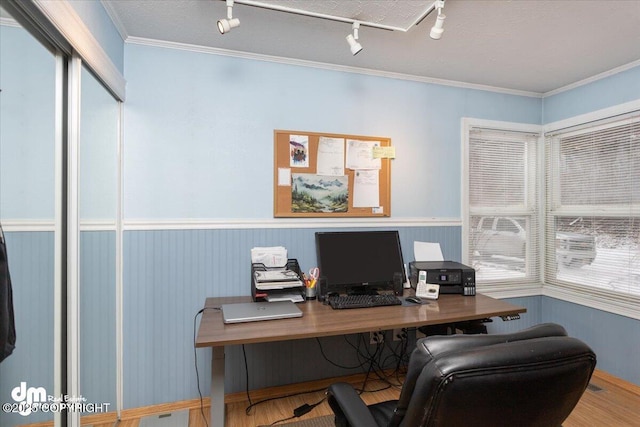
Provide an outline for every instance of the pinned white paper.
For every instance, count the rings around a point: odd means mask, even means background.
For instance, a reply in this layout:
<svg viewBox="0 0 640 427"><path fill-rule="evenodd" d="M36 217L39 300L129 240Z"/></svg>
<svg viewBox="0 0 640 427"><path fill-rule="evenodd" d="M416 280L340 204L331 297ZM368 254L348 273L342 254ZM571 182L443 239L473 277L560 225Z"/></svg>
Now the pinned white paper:
<svg viewBox="0 0 640 427"><path fill-rule="evenodd" d="M379 198L379 170L357 170L354 177L353 206L356 207L380 207Z"/></svg>
<svg viewBox="0 0 640 427"><path fill-rule="evenodd" d="M346 167L353 170L360 169L372 169L381 170L381 158L373 158L373 148L382 144L378 141L373 141L349 140L345 141L347 145L346 150Z"/></svg>
<svg viewBox="0 0 640 427"><path fill-rule="evenodd" d="M341 176L345 175L344 170L344 138L338 138L320 137L318 145L317 160L316 174L320 175L335 176Z"/></svg>
<svg viewBox="0 0 640 427"><path fill-rule="evenodd" d="M291 169L289 168L278 168L278 186L291 186Z"/></svg>

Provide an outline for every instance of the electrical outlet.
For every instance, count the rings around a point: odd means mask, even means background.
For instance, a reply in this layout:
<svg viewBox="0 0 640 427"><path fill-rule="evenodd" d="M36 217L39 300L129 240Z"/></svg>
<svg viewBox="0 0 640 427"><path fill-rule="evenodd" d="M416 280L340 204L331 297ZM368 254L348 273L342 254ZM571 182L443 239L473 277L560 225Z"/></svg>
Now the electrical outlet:
<svg viewBox="0 0 640 427"><path fill-rule="evenodd" d="M374 331L370 332L370 344L373 345L378 345L383 343L384 341L384 331Z"/></svg>
<svg viewBox="0 0 640 427"><path fill-rule="evenodd" d="M402 341L407 340L408 336L406 328L395 328L397 329L393 329L393 341Z"/></svg>

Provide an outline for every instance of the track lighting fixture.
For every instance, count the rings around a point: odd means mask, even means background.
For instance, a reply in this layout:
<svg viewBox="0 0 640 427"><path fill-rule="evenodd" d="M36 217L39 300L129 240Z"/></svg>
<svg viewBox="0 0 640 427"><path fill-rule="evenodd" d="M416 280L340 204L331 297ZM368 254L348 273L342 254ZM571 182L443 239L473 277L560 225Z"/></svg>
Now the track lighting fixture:
<svg viewBox="0 0 640 427"><path fill-rule="evenodd" d="M218 30L222 34L229 32L233 28L239 27L240 23L239 19L232 17L233 6L234 4L234 0L226 0L227 10L227 19L221 19L217 21Z"/></svg>
<svg viewBox="0 0 640 427"><path fill-rule="evenodd" d="M358 34L359 26L360 26L359 22L353 22L352 26L353 34L349 34L345 37L350 47L351 52L354 56L362 50L361 44L357 41L359 37Z"/></svg>
<svg viewBox="0 0 640 427"><path fill-rule="evenodd" d="M444 0L437 0L434 4L437 11L437 16L436 21L430 32L430 37L435 40L439 40L444 32L443 24L446 17L442 12L444 5Z"/></svg>

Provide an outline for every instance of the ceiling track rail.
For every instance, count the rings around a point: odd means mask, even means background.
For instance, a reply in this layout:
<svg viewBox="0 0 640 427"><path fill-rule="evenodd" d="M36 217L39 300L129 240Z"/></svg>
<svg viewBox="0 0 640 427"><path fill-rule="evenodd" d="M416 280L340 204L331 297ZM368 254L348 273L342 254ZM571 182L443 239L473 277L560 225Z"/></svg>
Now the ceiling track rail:
<svg viewBox="0 0 640 427"><path fill-rule="evenodd" d="M314 12L283 6L251 0L235 0L235 3L249 6L267 9L288 13L328 20L352 24L357 22L362 26L390 31L406 32L424 20L436 7L436 2L432 3L409 27L405 28L380 24L356 19Z"/></svg>

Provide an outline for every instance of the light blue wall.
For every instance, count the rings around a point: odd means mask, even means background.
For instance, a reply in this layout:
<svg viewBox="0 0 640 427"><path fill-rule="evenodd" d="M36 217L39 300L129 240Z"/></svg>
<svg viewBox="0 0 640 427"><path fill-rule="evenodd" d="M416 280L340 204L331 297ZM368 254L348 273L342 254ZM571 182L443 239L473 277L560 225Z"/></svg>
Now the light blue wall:
<svg viewBox="0 0 640 427"><path fill-rule="evenodd" d="M543 124L551 123L598 110L640 99L640 65L585 85L544 98L543 107Z"/></svg>
<svg viewBox="0 0 640 427"><path fill-rule="evenodd" d="M93 76L84 67L81 76L80 153L80 181L79 188L80 217L81 221L92 220L108 221L114 225L116 220L118 162L117 158L119 109L116 101Z"/></svg>
<svg viewBox="0 0 640 427"><path fill-rule="evenodd" d="M115 231L81 231L80 242L80 354L80 388L82 396L89 402L112 404L111 409L115 411L116 395L116 312L115 239L116 235Z"/></svg>
<svg viewBox="0 0 640 427"><path fill-rule="evenodd" d="M516 305L525 307L527 311L521 315L520 319L505 321L499 318L493 318L493 322L486 324L488 333L509 333L518 331L547 321L542 316L542 299L536 295L531 297L525 297L504 299L506 301Z"/></svg>
<svg viewBox="0 0 640 427"><path fill-rule="evenodd" d="M569 334L582 340L592 347L598 358L597 368L636 384L640 386L640 364L638 360L640 353L640 321L556 299L547 297L543 297L542 308L542 317L544 321L554 322L563 325L567 330Z"/></svg>
<svg viewBox="0 0 640 427"><path fill-rule="evenodd" d="M281 129L391 137L397 157L392 164L392 217L460 217L461 157L460 119L466 116L527 123L540 123L541 100L460 88L192 52L129 44L125 47L126 57L127 101L125 105L125 219L208 218L273 218L273 130Z"/></svg>
<svg viewBox="0 0 640 427"><path fill-rule="evenodd" d="M124 64L124 42L103 6L102 1L92 0L70 0L69 3L88 28L114 64L121 74L123 74Z"/></svg>
<svg viewBox="0 0 640 427"><path fill-rule="evenodd" d="M532 123L541 122L541 99L460 88L131 44L125 47L127 88L125 111L125 220L210 218L215 219L272 219L273 129L386 136L391 138L397 154L392 166L392 217L437 217L460 218L461 156L460 119L467 116L496 120ZM314 229L265 229L134 231L125 233L124 319L125 323L125 407L131 407L197 397L192 357L193 317L207 296L244 295L250 294L250 247L284 245L305 269L315 264ZM255 362L267 360L271 369L251 369L251 389L345 373L324 368L314 375L291 372L292 354L309 353L311 364L324 366L314 340L277 346L281 353L266 345L250 349L248 357ZM441 241L447 259L461 260L460 227L403 227L399 229L406 258L411 261L413 240ZM241 352L232 348L226 375L228 391L241 391L245 387ZM210 349L200 350L200 387L208 390ZM332 354L345 353L344 343L329 342ZM272 364L276 358L284 365Z"/></svg>
<svg viewBox="0 0 640 427"><path fill-rule="evenodd" d="M21 28L0 25L0 110L1 117L0 136L0 219L30 219L34 220L53 219L54 213L54 148L55 60L53 55Z"/></svg>
<svg viewBox="0 0 640 427"><path fill-rule="evenodd" d="M640 364L637 357L640 353L640 321L549 297L510 298L508 302L526 307L527 311L519 320L504 322L496 317L487 327L489 333L513 332L539 323L548 322L557 323L565 327L569 335L582 340L590 346L598 357L597 368L636 384L640 384Z"/></svg>

